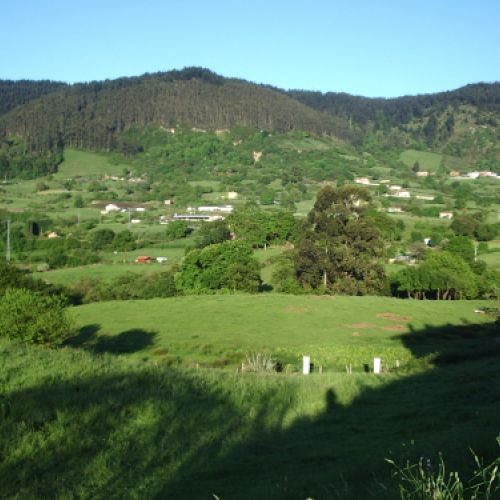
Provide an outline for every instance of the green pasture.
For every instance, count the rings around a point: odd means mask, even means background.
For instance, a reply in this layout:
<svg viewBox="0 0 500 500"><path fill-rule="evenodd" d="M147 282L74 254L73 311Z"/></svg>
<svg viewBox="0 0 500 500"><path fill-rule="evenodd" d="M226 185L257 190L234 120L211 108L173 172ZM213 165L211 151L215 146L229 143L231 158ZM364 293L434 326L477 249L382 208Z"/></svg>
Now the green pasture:
<svg viewBox="0 0 500 500"><path fill-rule="evenodd" d="M327 138L311 137L294 137L288 136L279 138L279 146L284 149L308 151L324 151L341 148L345 149L345 145L339 139L332 137Z"/></svg>
<svg viewBox="0 0 500 500"><path fill-rule="evenodd" d="M294 499L399 499L399 479L385 459L391 459L401 465L425 456L427 466L435 468L441 455L449 471L458 471L461 477L470 477L474 466L471 448L487 463L499 454L495 440L500 428L500 367L493 332L480 334L483 318L470 312L476 303L420 303L371 298L256 297L238 296L230 297L192 297L162 301L118 302L81 307L72 311L78 325L86 325L65 348L53 349L22 346L0 338L0 472L0 498L63 498ZM176 359L177 345L192 353L224 350L226 344L233 351L271 347L279 355L281 345L294 353L296 366L299 354L311 354L317 369L320 358L313 348L327 350L332 358L352 353L361 361L381 352L383 367L389 367L385 351L393 345L417 358L436 352L433 369L397 370L378 376L353 369L353 373L327 370L307 376L296 373L252 373L198 368L186 369ZM378 311L412 315L412 319L393 321L377 318ZM404 323L415 325L416 332L388 332L382 328ZM424 326L428 323L457 325L447 333ZM373 322L378 328L352 328L347 325L351 322Z"/></svg>
<svg viewBox="0 0 500 500"><path fill-rule="evenodd" d="M121 176L125 167L130 167L126 164L114 163L110 161L110 157L103 154L66 148L64 151L64 160L60 166L58 171L54 176L55 179L63 180L75 177L99 177L105 175L112 175Z"/></svg>
<svg viewBox="0 0 500 500"><path fill-rule="evenodd" d="M158 272L166 269L165 264L159 264L155 263L147 264L137 264L133 262L120 263L118 258L116 263L102 263L85 266L81 266L68 268L63 268L42 272L33 273L35 277L43 280L49 283L71 286L81 280L88 279L110 281L124 274L131 272L139 274Z"/></svg>
<svg viewBox="0 0 500 500"><path fill-rule="evenodd" d="M127 252L119 252L108 254L104 257L106 260L115 263L126 262L133 263L138 256L149 256L153 258L162 257L167 257L169 264L180 261L185 254L185 247L181 246L166 246L164 247L146 247Z"/></svg>
<svg viewBox="0 0 500 500"><path fill-rule="evenodd" d="M401 153L400 160L405 164L411 168L417 160L420 166L420 170L427 171L435 172L439 167L441 163L443 158L441 154L424 151L419 151L410 149Z"/></svg>
<svg viewBox="0 0 500 500"><path fill-rule="evenodd" d="M479 259L485 261L489 267L498 271L500 271L500 250L494 252L484 253L479 256Z"/></svg>
<svg viewBox="0 0 500 500"><path fill-rule="evenodd" d="M473 311L488 304L483 301L425 301L403 300L381 297L303 296L267 295L193 296L143 301L118 301L80 306L71 310L72 316L81 333L81 345L91 347L108 345L117 352L130 341L128 332L134 330L145 332L137 337L139 349L129 345L131 357L151 361L188 365L233 366L242 361L246 352L255 351L273 354L285 364L297 366L303 354L310 354L315 362L331 369L344 370L346 364L354 364L357 371L379 354L388 368L393 368L398 360L402 366L411 363L414 358L405 343L415 331L453 325L464 325L492 321L488 316Z"/></svg>

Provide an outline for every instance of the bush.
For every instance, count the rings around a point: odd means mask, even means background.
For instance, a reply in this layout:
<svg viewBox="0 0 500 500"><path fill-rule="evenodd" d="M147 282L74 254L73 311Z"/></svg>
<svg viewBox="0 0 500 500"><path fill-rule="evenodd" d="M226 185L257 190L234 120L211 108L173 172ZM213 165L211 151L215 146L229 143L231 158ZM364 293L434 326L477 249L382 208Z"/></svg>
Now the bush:
<svg viewBox="0 0 500 500"><path fill-rule="evenodd" d="M60 343L70 336L72 330L71 323L66 314L63 301L57 297L41 295L27 289L22 288L18 289L8 289L0 301L0 335L8 337L13 340L18 340L26 343L50 345Z"/></svg>

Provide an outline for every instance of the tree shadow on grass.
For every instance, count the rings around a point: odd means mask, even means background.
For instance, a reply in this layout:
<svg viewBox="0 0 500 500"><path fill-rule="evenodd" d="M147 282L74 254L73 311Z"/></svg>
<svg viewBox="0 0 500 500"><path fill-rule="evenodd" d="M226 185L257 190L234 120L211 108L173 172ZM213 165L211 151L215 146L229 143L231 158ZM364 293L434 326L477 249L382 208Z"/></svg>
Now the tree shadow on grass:
<svg viewBox="0 0 500 500"><path fill-rule="evenodd" d="M7 392L0 403L4 418L0 430L3 460L0 464L0 496L35 497L153 498L210 499L214 493L221 499L398 498L399 492L384 458L395 459L398 463L424 456L434 461L439 451L454 470L467 471L470 446L487 460L496 451L494 438L500 430L500 355L494 347L499 337L497 328L470 324L443 328L428 327L396 338L420 357L436 352L433 370L408 376L370 374L298 377L251 375L221 375L211 372L194 373L166 368L112 368L90 358L85 368L71 376L44 376L39 386ZM324 410L315 416L289 419L300 403L298 390L313 390L316 383L322 387L317 393ZM350 404L340 403L336 388L344 385L363 388ZM448 355L461 351L464 357L453 360ZM67 350L68 359L77 354Z"/></svg>
<svg viewBox="0 0 500 500"><path fill-rule="evenodd" d="M131 329L112 336L108 335L99 335L100 325L96 324L89 324L79 329L76 335L69 339L65 344L65 346L82 348L97 353L128 354L138 352L147 348L153 345L157 332L151 332L141 329Z"/></svg>

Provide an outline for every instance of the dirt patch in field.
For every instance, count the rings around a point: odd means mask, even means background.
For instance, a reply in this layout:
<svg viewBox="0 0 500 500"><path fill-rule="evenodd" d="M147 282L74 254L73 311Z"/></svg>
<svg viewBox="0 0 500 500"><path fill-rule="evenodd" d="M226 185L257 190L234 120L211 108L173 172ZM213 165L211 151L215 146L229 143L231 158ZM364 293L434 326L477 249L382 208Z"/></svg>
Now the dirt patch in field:
<svg viewBox="0 0 500 500"><path fill-rule="evenodd" d="M345 325L349 328L360 329L364 329L373 328L376 326L370 323L355 323L357 324Z"/></svg>
<svg viewBox="0 0 500 500"><path fill-rule="evenodd" d="M362 335L358 332L353 332L352 335L354 337L358 337Z"/></svg>
<svg viewBox="0 0 500 500"><path fill-rule="evenodd" d="M383 330L390 331L396 331L398 332L407 330L407 327L404 325L392 325L390 326L382 327Z"/></svg>
<svg viewBox="0 0 500 500"><path fill-rule="evenodd" d="M307 306L303 307L290 305L285 308L286 313L287 312L292 313L304 313L309 312L313 310L313 308L309 306Z"/></svg>
<svg viewBox="0 0 500 500"><path fill-rule="evenodd" d="M409 316L403 316L392 313L386 312L385 313L381 313L377 314L378 319L379 318L384 319L391 321L411 321L413 317Z"/></svg>

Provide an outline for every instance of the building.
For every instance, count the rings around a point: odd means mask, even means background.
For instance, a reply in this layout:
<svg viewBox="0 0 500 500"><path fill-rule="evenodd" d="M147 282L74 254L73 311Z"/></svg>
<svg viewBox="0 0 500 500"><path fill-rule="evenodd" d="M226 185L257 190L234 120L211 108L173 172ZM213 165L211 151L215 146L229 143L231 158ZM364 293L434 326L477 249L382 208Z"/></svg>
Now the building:
<svg viewBox="0 0 500 500"><path fill-rule="evenodd" d="M101 212L103 214L107 214L120 211L120 207L116 204L112 203L108 204L107 204Z"/></svg>
<svg viewBox="0 0 500 500"><path fill-rule="evenodd" d="M449 220L453 218L453 212L449 211L443 211L439 213L439 218L442 219L447 219Z"/></svg>
<svg viewBox="0 0 500 500"><path fill-rule="evenodd" d="M234 191L229 191L231 192L227 192L227 199L233 200L238 198L238 193Z"/></svg>
<svg viewBox="0 0 500 500"><path fill-rule="evenodd" d="M390 213L402 213L403 211L401 207L389 207L388 209L387 207L387 212Z"/></svg>
<svg viewBox="0 0 500 500"><path fill-rule="evenodd" d="M214 212L231 213L234 209L235 208L231 205L226 205L224 206L202 206L197 208L198 213L199 212L203 212L214 213Z"/></svg>
<svg viewBox="0 0 500 500"><path fill-rule="evenodd" d="M370 185L371 183L369 179L365 177L358 177L356 178L355 178L354 182L358 184L365 185Z"/></svg>
<svg viewBox="0 0 500 500"><path fill-rule="evenodd" d="M429 176L429 172L427 171L419 171L416 173L417 177L425 177Z"/></svg>
<svg viewBox="0 0 500 500"><path fill-rule="evenodd" d="M138 256L135 261L137 263L152 263L153 261L152 257L150 256Z"/></svg>
<svg viewBox="0 0 500 500"><path fill-rule="evenodd" d="M194 214L174 214L173 220L196 221L206 221L210 222L218 220L224 220L224 217L219 215Z"/></svg>
<svg viewBox="0 0 500 500"><path fill-rule="evenodd" d="M402 190L395 194L396 197L400 198L404 198L408 199L411 198L411 194L410 191Z"/></svg>

